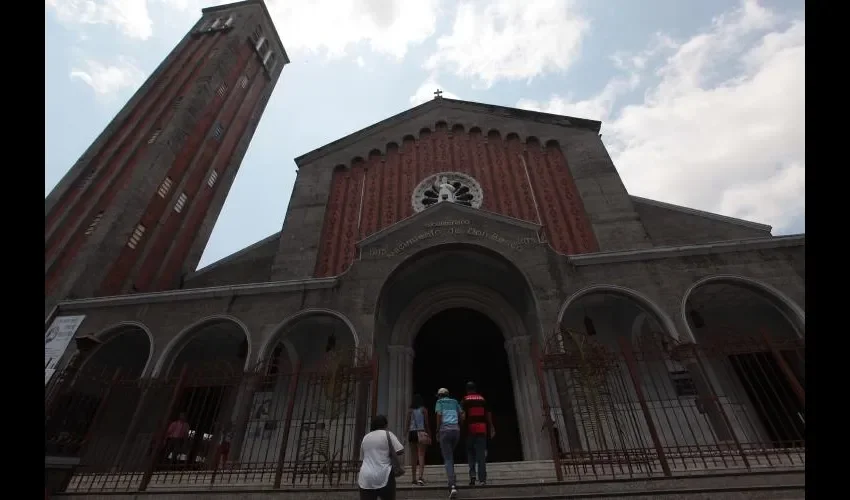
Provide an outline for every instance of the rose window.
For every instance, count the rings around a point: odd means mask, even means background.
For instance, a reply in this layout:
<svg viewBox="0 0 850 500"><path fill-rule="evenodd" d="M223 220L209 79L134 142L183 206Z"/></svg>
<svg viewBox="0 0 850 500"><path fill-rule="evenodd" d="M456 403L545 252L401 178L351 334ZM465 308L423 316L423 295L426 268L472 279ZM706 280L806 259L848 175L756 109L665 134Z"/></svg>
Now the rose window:
<svg viewBox="0 0 850 500"><path fill-rule="evenodd" d="M441 203L454 203L474 208L480 208L483 200L483 193L479 184L471 176L456 172L443 172L425 178L414 190L412 197L412 202L415 212L419 212L431 206Z"/></svg>

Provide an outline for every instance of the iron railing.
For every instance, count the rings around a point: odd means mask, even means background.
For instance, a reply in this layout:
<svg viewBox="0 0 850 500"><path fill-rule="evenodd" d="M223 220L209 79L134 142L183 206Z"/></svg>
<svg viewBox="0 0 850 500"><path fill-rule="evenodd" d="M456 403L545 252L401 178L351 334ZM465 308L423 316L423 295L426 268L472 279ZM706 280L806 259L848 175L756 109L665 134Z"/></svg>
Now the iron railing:
<svg viewBox="0 0 850 500"><path fill-rule="evenodd" d="M377 364L371 357L346 354L329 357L319 366L244 373L227 364L188 365L169 376L152 379L124 379L119 371L99 372L72 370L56 373L46 389L46 455L79 457L80 464L65 491L75 492L169 490L187 488L355 488L359 461L359 444L377 410ZM536 355L537 378L555 470L553 480L573 480L684 475L723 471L798 468L805 465L805 345L800 339L776 340L765 334L728 336L707 344L679 344L664 334L650 334L605 343L589 336L563 331L551 336Z"/></svg>
<svg viewBox="0 0 850 500"><path fill-rule="evenodd" d="M80 464L65 491L74 492L163 490L201 486L244 488L354 487L360 462L359 444L368 429L370 417L376 413L376 364L372 360L345 355L329 356L318 368L304 369L299 366L270 373L231 373L230 367L214 364L188 365L172 376L153 379L123 379L119 373L64 372L55 376L46 397L46 455L79 457Z"/></svg>
<svg viewBox="0 0 850 500"><path fill-rule="evenodd" d="M548 340L538 358L538 378L543 398L545 430L550 442L558 480L605 478L667 476L726 470L796 468L805 465L805 436L804 343L800 339L774 340L767 335L731 336L706 344L679 344L664 334L649 333L632 340L624 338L606 344L584 334L560 330Z"/></svg>

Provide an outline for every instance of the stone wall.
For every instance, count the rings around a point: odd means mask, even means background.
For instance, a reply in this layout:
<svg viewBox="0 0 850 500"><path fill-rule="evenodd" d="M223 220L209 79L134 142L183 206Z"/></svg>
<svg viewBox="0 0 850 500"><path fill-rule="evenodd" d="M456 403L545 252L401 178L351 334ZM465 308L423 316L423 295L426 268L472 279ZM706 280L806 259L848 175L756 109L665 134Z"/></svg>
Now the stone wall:
<svg viewBox="0 0 850 500"><path fill-rule="evenodd" d="M694 244L733 240L749 238L762 238L770 236L770 229L766 226L761 228L745 223L726 222L694 213L689 213L640 201L635 201L634 206L641 219L654 246L664 246Z"/></svg>

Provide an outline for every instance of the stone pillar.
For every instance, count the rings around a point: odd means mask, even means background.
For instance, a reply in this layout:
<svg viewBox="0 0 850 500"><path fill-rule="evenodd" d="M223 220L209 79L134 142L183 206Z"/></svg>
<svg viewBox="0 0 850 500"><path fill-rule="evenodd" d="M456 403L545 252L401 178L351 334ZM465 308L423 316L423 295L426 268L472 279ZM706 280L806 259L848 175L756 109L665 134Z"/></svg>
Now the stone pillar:
<svg viewBox="0 0 850 500"><path fill-rule="evenodd" d="M388 346L389 358L389 371L388 412L389 429L397 435L399 439L403 439L406 428L405 416L412 397L412 379L414 351L411 347L402 345Z"/></svg>
<svg viewBox="0 0 850 500"><path fill-rule="evenodd" d="M544 440L542 413L542 401L539 391L531 348L531 337L526 335L512 338L505 342L505 347L508 354L511 375L523 452L524 460L542 460L551 458ZM500 433L498 427L495 432Z"/></svg>

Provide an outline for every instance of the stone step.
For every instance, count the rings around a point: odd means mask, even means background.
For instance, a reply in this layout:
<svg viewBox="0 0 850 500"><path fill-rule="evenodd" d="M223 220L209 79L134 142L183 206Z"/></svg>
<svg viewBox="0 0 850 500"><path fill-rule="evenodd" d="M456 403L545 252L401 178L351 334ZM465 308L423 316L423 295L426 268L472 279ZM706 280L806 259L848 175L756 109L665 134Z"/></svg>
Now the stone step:
<svg viewBox="0 0 850 500"><path fill-rule="evenodd" d="M489 484L485 487L460 487L458 499L505 500L607 499L620 498L634 500L658 498L705 500L759 498L794 500L805 498L805 474L803 470L796 471L729 474L708 474L686 477L604 480L552 483ZM349 500L356 497L356 490L352 488L310 489L302 488L274 490L246 489L220 486L214 487L198 485L179 491L152 490L144 493L125 492L105 493L65 493L55 497L71 500L116 500L120 499L149 500L198 500L207 499L270 500L284 497L296 500ZM446 486L415 487L403 483L398 490L397 500L427 500L448 498Z"/></svg>

